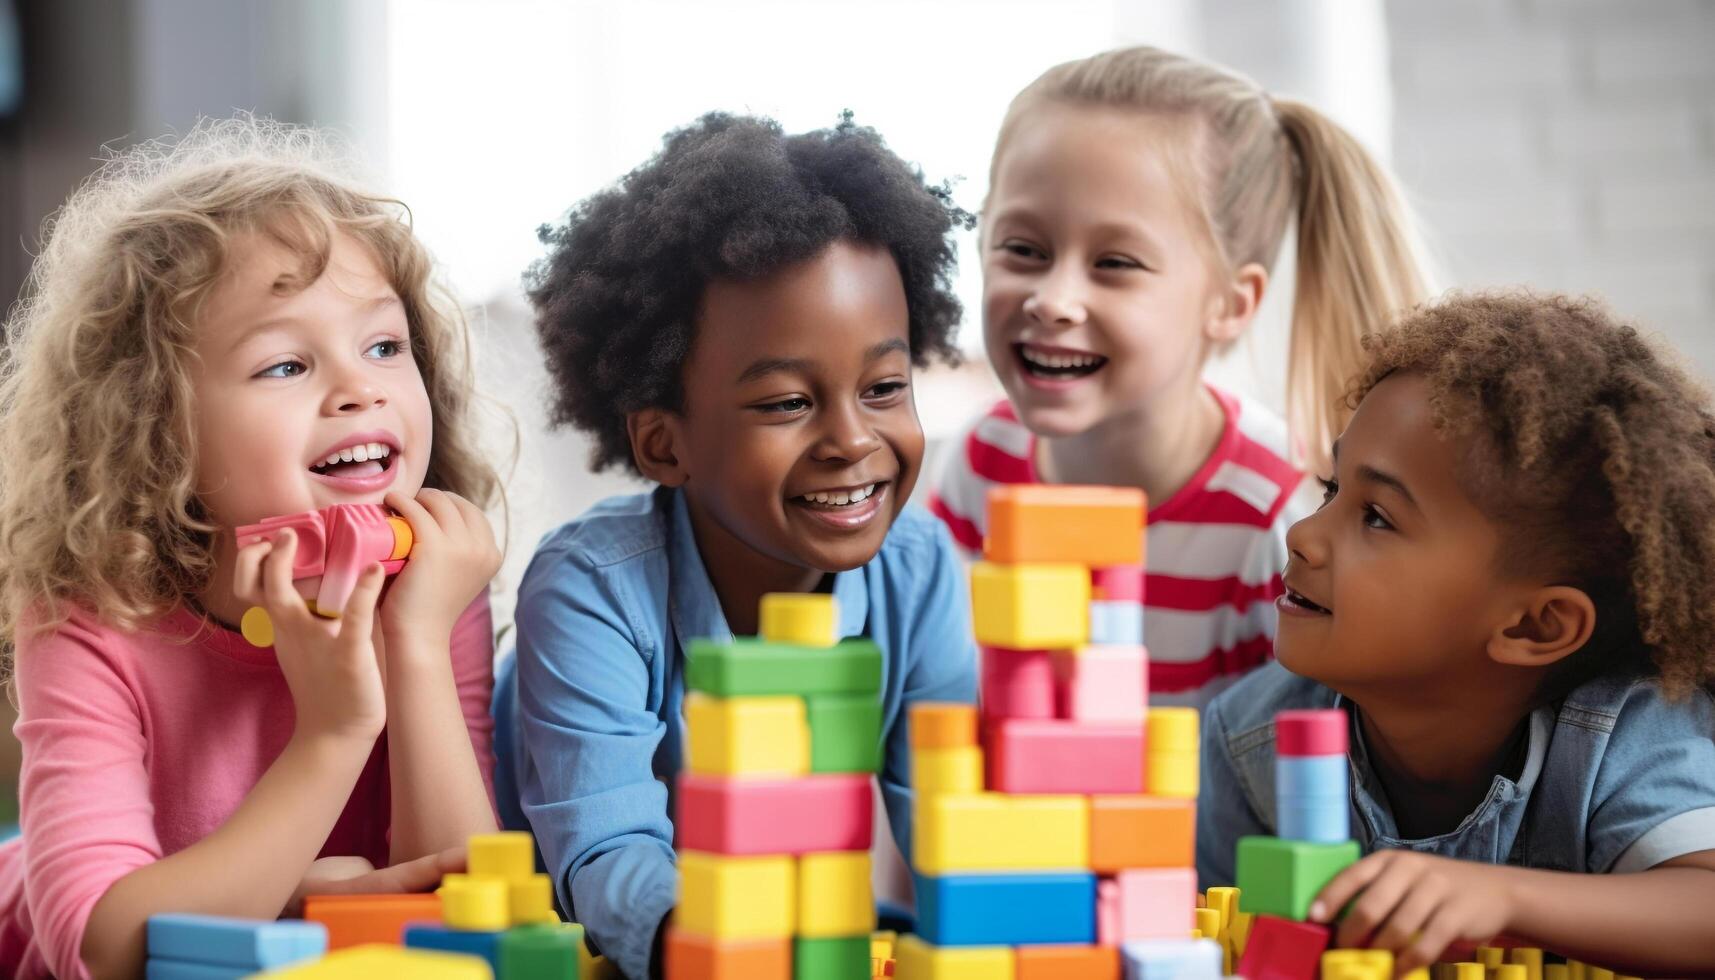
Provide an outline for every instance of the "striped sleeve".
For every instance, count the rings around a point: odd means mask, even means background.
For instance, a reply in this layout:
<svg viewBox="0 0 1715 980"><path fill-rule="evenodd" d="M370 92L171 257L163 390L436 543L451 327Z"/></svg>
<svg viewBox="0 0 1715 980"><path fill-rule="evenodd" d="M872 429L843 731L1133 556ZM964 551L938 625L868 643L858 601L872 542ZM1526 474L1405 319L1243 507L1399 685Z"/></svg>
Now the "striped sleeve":
<svg viewBox="0 0 1715 980"><path fill-rule="evenodd" d="M986 524L986 501L990 488L997 484L1035 482L1031 460L1033 436L1017 419L1008 403L1002 401L974 422L949 453L938 484L930 496L929 509L947 525L955 542L967 558L974 558L981 552Z"/></svg>

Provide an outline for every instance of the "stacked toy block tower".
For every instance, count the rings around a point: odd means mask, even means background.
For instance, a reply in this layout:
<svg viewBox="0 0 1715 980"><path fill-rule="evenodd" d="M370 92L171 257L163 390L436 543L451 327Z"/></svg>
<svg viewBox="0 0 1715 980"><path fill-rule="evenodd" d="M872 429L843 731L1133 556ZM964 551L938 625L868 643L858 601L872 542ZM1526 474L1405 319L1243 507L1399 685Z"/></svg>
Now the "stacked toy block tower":
<svg viewBox="0 0 1715 980"><path fill-rule="evenodd" d="M870 980L871 935L875 922L870 856L873 833L872 776L881 762L881 654L873 642L863 639L837 640L838 608L832 596L772 594L761 600L761 636L724 643L693 640L688 649L686 716L690 758L678 786L677 840L681 893L666 945L666 976L672 980Z"/></svg>
<svg viewBox="0 0 1715 980"><path fill-rule="evenodd" d="M1221 956L1216 942L1192 940L1196 902L1193 845L1198 743L1196 711L1147 708L1147 654L1142 643L1144 497L1133 489L1016 485L992 493L984 560L972 568L972 608L982 656L981 706L916 705L910 715L915 802L913 852L918 918L916 935L899 938L896 976L908 980L1113 980L1124 970L1128 976L1220 976Z"/></svg>

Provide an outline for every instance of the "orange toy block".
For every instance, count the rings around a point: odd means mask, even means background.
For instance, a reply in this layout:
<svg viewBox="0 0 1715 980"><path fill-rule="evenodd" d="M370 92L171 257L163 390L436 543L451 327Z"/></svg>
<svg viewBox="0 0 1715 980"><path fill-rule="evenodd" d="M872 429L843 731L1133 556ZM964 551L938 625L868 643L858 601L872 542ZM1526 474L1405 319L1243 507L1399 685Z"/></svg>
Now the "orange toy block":
<svg viewBox="0 0 1715 980"><path fill-rule="evenodd" d="M1091 868L1099 873L1111 874L1127 868L1154 868L1187 867L1194 865L1195 800L1186 798L1172 798L1141 795L1098 795L1091 798Z"/></svg>
<svg viewBox="0 0 1715 980"><path fill-rule="evenodd" d="M670 926L665 945L665 980L793 980L792 940L784 938L763 940L718 940L698 935Z"/></svg>
<svg viewBox="0 0 1715 980"><path fill-rule="evenodd" d="M1117 980L1121 974L1118 947L1091 945L1049 945L1045 946L1023 946L1016 949L1014 980Z"/></svg>
<svg viewBox="0 0 1715 980"><path fill-rule="evenodd" d="M1036 562L1067 562L1093 566L1138 565L1144 562L1143 536L1146 500L1142 491L1128 488L1060 485L1022 484L997 487L989 492L988 529L983 549L986 560L1005 563Z"/></svg>
<svg viewBox="0 0 1715 980"><path fill-rule="evenodd" d="M909 735L911 748L953 748L977 745L977 709L974 705L958 703L920 702L909 708Z"/></svg>
<svg viewBox="0 0 1715 980"><path fill-rule="evenodd" d="M333 950L370 943L401 945L405 925L415 922L440 922L442 917L441 901L436 894L384 894L380 895L342 895L308 896L304 899L304 920L322 923L328 929L328 949Z"/></svg>

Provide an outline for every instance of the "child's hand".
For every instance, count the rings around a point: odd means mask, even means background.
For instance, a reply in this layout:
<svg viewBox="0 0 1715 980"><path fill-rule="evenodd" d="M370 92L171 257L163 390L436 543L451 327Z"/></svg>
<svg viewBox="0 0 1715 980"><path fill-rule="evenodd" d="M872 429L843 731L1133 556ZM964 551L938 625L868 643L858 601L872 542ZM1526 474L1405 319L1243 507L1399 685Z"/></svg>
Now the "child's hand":
<svg viewBox="0 0 1715 980"><path fill-rule="evenodd" d="M500 568L502 557L489 522L480 509L456 494L424 488L414 500L396 492L388 495L385 502L410 524L414 541L406 566L399 572L381 608L383 630L391 636L413 635L435 644L445 644L458 617L488 585Z"/></svg>
<svg viewBox="0 0 1715 980"><path fill-rule="evenodd" d="M1513 897L1505 878L1505 868L1402 850L1388 850L1375 853L1348 867L1326 885L1311 906L1309 917L1312 922L1327 923L1351 903L1337 930L1335 946L1349 948L1369 947L1394 951L1397 976L1436 963L1444 950L1457 941L1483 943L1507 931L1514 913Z"/></svg>
<svg viewBox="0 0 1715 980"><path fill-rule="evenodd" d="M386 721L383 677L373 638L374 612L385 574L379 562L362 573L341 618L331 620L312 613L292 581L293 560L297 545L294 531L284 530L271 542L259 542L238 550L234 594L241 601L264 608L273 622L276 655L294 700L297 715L295 736L333 735L374 742Z"/></svg>
<svg viewBox="0 0 1715 980"><path fill-rule="evenodd" d="M466 866L466 848L462 846L377 870L365 858L353 856L329 857L316 860L306 872L282 914L291 917L301 916L304 897L314 895L418 893L435 890L444 874L463 872Z"/></svg>

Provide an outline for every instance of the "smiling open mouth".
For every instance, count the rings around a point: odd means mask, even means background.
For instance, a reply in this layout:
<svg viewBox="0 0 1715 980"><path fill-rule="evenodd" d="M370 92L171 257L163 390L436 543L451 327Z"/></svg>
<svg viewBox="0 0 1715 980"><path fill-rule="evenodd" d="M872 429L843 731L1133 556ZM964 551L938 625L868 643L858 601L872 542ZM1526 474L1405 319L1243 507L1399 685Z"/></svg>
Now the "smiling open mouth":
<svg viewBox="0 0 1715 980"><path fill-rule="evenodd" d="M319 475L340 478L367 478L387 472L394 464L393 450L387 444L372 442L340 449L310 466L310 471Z"/></svg>
<svg viewBox="0 0 1715 980"><path fill-rule="evenodd" d="M1053 380L1066 380L1085 377L1101 369L1109 359L1097 354L1040 348L1023 342L1014 344L1014 349L1025 371L1035 377Z"/></svg>
<svg viewBox="0 0 1715 980"><path fill-rule="evenodd" d="M846 490L822 491L798 495L792 498L793 501L815 509L831 510L836 511L857 506L870 498L878 489L886 485L886 480Z"/></svg>
<svg viewBox="0 0 1715 980"><path fill-rule="evenodd" d="M1330 614L1331 610L1315 603L1294 590L1287 588L1285 592L1285 599L1293 605L1310 612L1325 614Z"/></svg>

